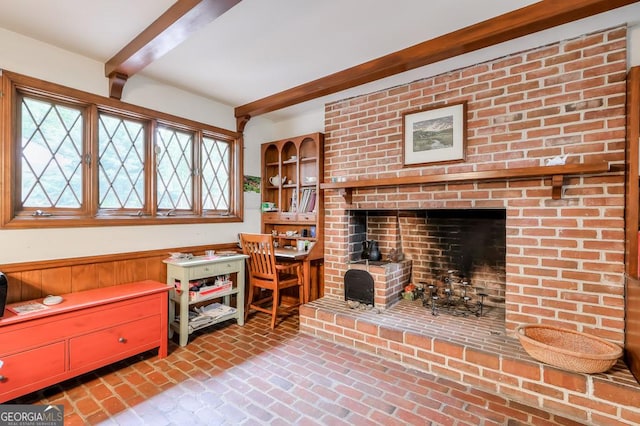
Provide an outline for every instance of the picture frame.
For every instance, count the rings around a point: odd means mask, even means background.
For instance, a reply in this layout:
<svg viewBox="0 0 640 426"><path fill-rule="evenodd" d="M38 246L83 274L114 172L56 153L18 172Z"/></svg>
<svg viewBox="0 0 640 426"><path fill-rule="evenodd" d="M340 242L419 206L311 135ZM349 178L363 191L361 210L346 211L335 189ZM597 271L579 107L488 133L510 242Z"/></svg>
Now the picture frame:
<svg viewBox="0 0 640 426"><path fill-rule="evenodd" d="M260 193L261 177L257 176L244 175L243 188L244 192L251 192Z"/></svg>
<svg viewBox="0 0 640 426"><path fill-rule="evenodd" d="M425 109L414 110L403 113L402 125L403 129L403 167L420 166L433 163L452 162L464 161L466 152L467 128L466 123L467 105L466 101L453 104Z"/></svg>

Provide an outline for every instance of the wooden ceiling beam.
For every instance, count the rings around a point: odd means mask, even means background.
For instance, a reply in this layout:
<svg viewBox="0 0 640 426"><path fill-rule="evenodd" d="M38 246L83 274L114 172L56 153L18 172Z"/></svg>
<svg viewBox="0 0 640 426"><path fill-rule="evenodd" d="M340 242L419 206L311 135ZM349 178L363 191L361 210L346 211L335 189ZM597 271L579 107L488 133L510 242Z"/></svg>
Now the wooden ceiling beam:
<svg viewBox="0 0 640 426"><path fill-rule="evenodd" d="M407 71L537 32L634 3L639 0L543 0L533 4L418 44L390 54L263 98L235 108L235 117L246 121L251 117L277 110Z"/></svg>
<svg viewBox="0 0 640 426"><path fill-rule="evenodd" d="M239 2L241 0L178 0L157 19L110 59L105 63L105 76L109 78L110 97L120 99L123 87L127 79L180 44L201 28L209 24Z"/></svg>

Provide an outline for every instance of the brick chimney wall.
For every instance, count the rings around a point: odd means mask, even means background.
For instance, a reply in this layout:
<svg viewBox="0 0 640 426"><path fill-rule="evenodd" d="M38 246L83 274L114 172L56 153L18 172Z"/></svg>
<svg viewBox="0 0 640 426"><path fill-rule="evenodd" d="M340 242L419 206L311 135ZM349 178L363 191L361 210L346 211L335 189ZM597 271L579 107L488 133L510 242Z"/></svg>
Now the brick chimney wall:
<svg viewBox="0 0 640 426"><path fill-rule="evenodd" d="M623 164L625 155L625 129L626 27L622 26L548 45L381 91L328 104L325 108L325 182L341 175L350 180L417 175L445 175L449 173L542 166L547 158L568 153L567 163L588 163L604 161ZM561 200L552 200L550 179L536 178L451 184L419 185L354 190L353 203L349 206L336 191L325 190L325 296L343 298L343 279L348 258L349 209L422 209L491 208L506 209L506 329L511 332L520 323L547 323L591 333L619 343L624 342L624 174L612 172L601 175L578 175L565 179L564 194ZM465 162L403 168L402 163L402 113L420 108L454 103L467 100L467 146Z"/></svg>

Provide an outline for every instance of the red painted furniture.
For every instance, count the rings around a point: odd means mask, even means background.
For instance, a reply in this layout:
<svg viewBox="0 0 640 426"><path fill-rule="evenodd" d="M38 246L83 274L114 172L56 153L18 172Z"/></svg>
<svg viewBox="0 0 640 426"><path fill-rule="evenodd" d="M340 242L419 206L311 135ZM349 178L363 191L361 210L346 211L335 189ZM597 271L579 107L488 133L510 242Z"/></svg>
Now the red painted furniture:
<svg viewBox="0 0 640 426"><path fill-rule="evenodd" d="M4 315L0 320L0 403L51 385L156 347L160 358L166 357L168 342L168 285L155 281L148 280L67 294L62 303L48 307L44 310L18 315L7 309L27 302L22 302L8 305ZM43 302L39 299L32 302Z"/></svg>

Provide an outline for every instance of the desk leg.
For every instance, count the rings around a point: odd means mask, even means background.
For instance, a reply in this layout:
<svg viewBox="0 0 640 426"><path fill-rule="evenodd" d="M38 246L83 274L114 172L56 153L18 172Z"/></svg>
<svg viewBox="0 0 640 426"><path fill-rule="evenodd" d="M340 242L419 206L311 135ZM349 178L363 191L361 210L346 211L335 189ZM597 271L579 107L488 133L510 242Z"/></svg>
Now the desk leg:
<svg viewBox="0 0 640 426"><path fill-rule="evenodd" d="M238 291L236 295L236 310L238 315L237 320L237 325L243 326L245 318L245 278L245 261L243 258L239 263L239 267L237 273L237 285Z"/></svg>
<svg viewBox="0 0 640 426"><path fill-rule="evenodd" d="M183 279L180 284L182 290L180 296L180 304L179 341L180 346L186 346L188 341L189 335L188 329L189 317L188 313L189 309L189 293L188 282Z"/></svg>
<svg viewBox="0 0 640 426"><path fill-rule="evenodd" d="M303 260L303 294L302 303L305 304L309 302L310 292L311 270L311 260Z"/></svg>

